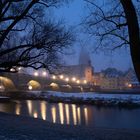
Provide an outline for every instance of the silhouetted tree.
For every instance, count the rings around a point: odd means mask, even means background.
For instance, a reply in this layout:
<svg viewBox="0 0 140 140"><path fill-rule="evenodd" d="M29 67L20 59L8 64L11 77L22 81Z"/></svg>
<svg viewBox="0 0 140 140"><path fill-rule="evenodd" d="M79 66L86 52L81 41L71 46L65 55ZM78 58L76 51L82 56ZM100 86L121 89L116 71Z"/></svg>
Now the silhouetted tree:
<svg viewBox="0 0 140 140"><path fill-rule="evenodd" d="M129 46L130 48L131 56L135 71L139 81L140 81L140 35L139 18L140 14L139 10L140 8L139 1L137 0L109 0L101 2L94 0L85 0L88 4L90 12L90 13L86 19L86 21L87 29L90 34L94 35L98 38L100 43L98 47L101 47L105 49L109 49L113 50L117 48L119 48L123 46Z"/></svg>
<svg viewBox="0 0 140 140"><path fill-rule="evenodd" d="M27 67L31 67L37 69L43 67L49 69L53 66L58 65L58 59L62 50L71 45L73 38L72 32L59 22L57 23L54 21L52 22L46 13L47 8L59 6L68 0L28 0L0 0L0 71L10 71L11 67L16 71L18 66Z"/></svg>

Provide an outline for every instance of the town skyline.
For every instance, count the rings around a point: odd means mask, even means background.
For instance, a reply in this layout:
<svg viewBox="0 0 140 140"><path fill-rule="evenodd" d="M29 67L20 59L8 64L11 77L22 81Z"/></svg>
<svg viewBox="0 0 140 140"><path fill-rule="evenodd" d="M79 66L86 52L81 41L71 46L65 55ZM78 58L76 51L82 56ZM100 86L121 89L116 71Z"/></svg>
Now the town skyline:
<svg viewBox="0 0 140 140"><path fill-rule="evenodd" d="M65 22L67 26L71 26L75 28L78 32L78 39L74 45L73 45L71 50L69 51L74 53L70 55L65 55L64 57L66 64L70 65L77 64L78 64L81 47L85 47L86 49L89 53L92 63L93 66L95 66L95 70L98 71L100 71L105 68L112 67L125 71L131 67L133 67L132 61L131 59L130 52L129 48L125 48L117 49L116 50L111 52L107 51L103 52L100 50L94 51L95 48L94 47L96 42L95 38L88 37L90 36L84 32L81 26L82 21L86 15L87 13L86 2L85 2L82 0L75 0L77 1L72 1L72 2L57 9L54 9L54 16L55 18L64 20L64 24Z"/></svg>

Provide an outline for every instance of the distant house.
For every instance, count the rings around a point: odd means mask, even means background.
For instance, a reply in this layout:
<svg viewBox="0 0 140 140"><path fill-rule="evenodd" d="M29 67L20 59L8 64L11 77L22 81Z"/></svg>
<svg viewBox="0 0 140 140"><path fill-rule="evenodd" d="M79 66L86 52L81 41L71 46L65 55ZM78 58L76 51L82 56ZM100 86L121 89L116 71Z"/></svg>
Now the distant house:
<svg viewBox="0 0 140 140"><path fill-rule="evenodd" d="M114 68L108 68L105 70L103 70L99 73L95 73L94 76L94 83L95 85L99 85L101 89L106 89L110 90L112 89L116 90L123 89L130 89L132 85L132 83L137 82L136 74L135 73L133 69L131 68L129 69L125 72L120 71Z"/></svg>
<svg viewBox="0 0 140 140"><path fill-rule="evenodd" d="M114 68L108 68L105 70L101 71L102 75L101 86L100 84L101 89L120 89L120 85L119 78L122 77L123 77L123 72L120 71Z"/></svg>

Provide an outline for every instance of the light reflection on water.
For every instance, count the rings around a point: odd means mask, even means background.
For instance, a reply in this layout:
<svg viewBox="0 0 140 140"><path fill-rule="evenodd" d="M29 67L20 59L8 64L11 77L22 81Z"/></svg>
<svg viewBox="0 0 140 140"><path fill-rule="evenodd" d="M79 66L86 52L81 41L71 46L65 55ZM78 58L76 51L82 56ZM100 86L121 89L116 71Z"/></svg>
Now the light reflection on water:
<svg viewBox="0 0 140 140"><path fill-rule="evenodd" d="M51 109L52 118L52 122L55 123L56 123L56 108L53 106Z"/></svg>
<svg viewBox="0 0 140 140"><path fill-rule="evenodd" d="M78 122L78 124L81 124L81 111L79 106L77 109Z"/></svg>
<svg viewBox="0 0 140 140"><path fill-rule="evenodd" d="M47 116L46 112L47 110L46 106L46 102L44 101L42 101L40 106L41 108L41 116L43 120L46 120L46 114Z"/></svg>
<svg viewBox="0 0 140 140"><path fill-rule="evenodd" d="M88 125L88 112L87 108L84 108L84 113L86 125Z"/></svg>
<svg viewBox="0 0 140 140"><path fill-rule="evenodd" d="M76 110L76 105L72 104L72 108L73 120L74 125L77 125L77 116L76 113L77 115Z"/></svg>
<svg viewBox="0 0 140 140"><path fill-rule="evenodd" d="M35 118L37 118L54 123L57 123L71 125L80 125L97 127L118 128L128 128L139 129L140 131L140 123L139 119L140 115L140 109L131 109L133 110L114 108L99 108L95 106L87 105L81 105L62 103L49 103L45 101L34 101L30 100L22 101L14 101L16 100L6 103L0 103L0 111L8 113L17 114L15 115L29 116Z"/></svg>
<svg viewBox="0 0 140 140"><path fill-rule="evenodd" d="M63 108L63 104L62 103L58 103L59 109L60 122L60 124L64 124L64 113L63 110L64 112Z"/></svg>
<svg viewBox="0 0 140 140"><path fill-rule="evenodd" d="M32 116L32 101L28 100L27 102L27 106L28 110L30 116Z"/></svg>
<svg viewBox="0 0 140 140"><path fill-rule="evenodd" d="M20 110L21 112L20 106L21 105L17 104L16 104L15 108L16 106L15 113L16 115L20 115Z"/></svg>
<svg viewBox="0 0 140 140"><path fill-rule="evenodd" d="M69 109L69 105L67 104L65 104L65 108L66 116L66 124L70 124L70 118Z"/></svg>
<svg viewBox="0 0 140 140"><path fill-rule="evenodd" d="M41 101L37 103L33 101L27 100L26 103L28 111L28 115L31 117L37 118L41 118L43 120L50 121L54 123L66 124L81 125L81 108L77 106L74 104L65 104L61 103L55 104L48 104L47 102L43 101ZM87 117L88 117L87 113L87 109L85 108L84 107L84 112L83 117L85 121L86 124L88 124L87 121L88 121ZM20 108L19 104L16 104L16 114L18 115L22 115L21 111L20 113ZM46 109L49 108L48 110Z"/></svg>
<svg viewBox="0 0 140 140"><path fill-rule="evenodd" d="M38 113L35 111L34 110L33 116L34 118L38 118Z"/></svg>

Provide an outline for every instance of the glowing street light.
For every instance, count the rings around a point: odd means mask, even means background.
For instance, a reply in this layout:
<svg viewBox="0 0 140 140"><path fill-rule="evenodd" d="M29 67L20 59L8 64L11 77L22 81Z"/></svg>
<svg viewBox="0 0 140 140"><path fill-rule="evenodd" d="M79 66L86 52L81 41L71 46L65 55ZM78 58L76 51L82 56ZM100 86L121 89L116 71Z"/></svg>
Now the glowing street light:
<svg viewBox="0 0 140 140"><path fill-rule="evenodd" d="M87 84L87 81L85 80L82 82L85 84Z"/></svg>
<svg viewBox="0 0 140 140"><path fill-rule="evenodd" d="M128 84L128 87L131 88L132 88L132 84Z"/></svg>
<svg viewBox="0 0 140 140"><path fill-rule="evenodd" d="M37 112L34 112L33 116L34 118L38 118L38 116Z"/></svg>
<svg viewBox="0 0 140 140"><path fill-rule="evenodd" d="M3 87L4 86L0 85L0 89L3 89Z"/></svg>
<svg viewBox="0 0 140 140"><path fill-rule="evenodd" d="M43 77L47 76L47 72L45 70L42 74L42 76L45 76Z"/></svg>
<svg viewBox="0 0 140 140"><path fill-rule="evenodd" d="M68 76L65 80L67 83L69 80Z"/></svg>
<svg viewBox="0 0 140 140"><path fill-rule="evenodd" d="M34 72L34 76L38 77L37 76L40 74L38 72Z"/></svg>
<svg viewBox="0 0 140 140"><path fill-rule="evenodd" d="M18 67L18 71L22 70L21 69L21 67Z"/></svg>
<svg viewBox="0 0 140 140"><path fill-rule="evenodd" d="M63 79L65 77L62 75L60 75L60 79Z"/></svg>
<svg viewBox="0 0 140 140"><path fill-rule="evenodd" d="M16 70L13 68L11 68L10 71L13 72Z"/></svg>
<svg viewBox="0 0 140 140"><path fill-rule="evenodd" d="M56 77L55 74L54 76L53 74L52 79L54 79L55 81Z"/></svg>
<svg viewBox="0 0 140 140"><path fill-rule="evenodd" d="M62 75L60 75L60 79L63 79L65 77Z"/></svg>
<svg viewBox="0 0 140 140"><path fill-rule="evenodd" d="M33 88L30 84L28 87L29 90L32 90Z"/></svg>
<svg viewBox="0 0 140 140"><path fill-rule="evenodd" d="M6 88L2 85L0 85L0 91L4 91L5 89Z"/></svg>
<svg viewBox="0 0 140 140"><path fill-rule="evenodd" d="M76 81L76 78L74 77L73 76L72 81Z"/></svg>
<svg viewBox="0 0 140 140"><path fill-rule="evenodd" d="M80 80L77 80L76 83L79 84L80 82Z"/></svg>

